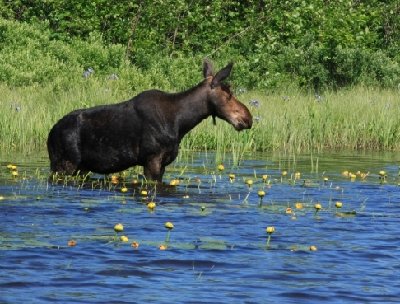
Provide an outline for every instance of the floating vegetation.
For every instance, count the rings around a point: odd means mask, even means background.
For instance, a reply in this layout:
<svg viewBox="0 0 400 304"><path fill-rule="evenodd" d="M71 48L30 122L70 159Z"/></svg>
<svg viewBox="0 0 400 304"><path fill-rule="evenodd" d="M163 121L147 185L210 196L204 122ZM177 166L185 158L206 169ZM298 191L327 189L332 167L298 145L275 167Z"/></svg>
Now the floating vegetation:
<svg viewBox="0 0 400 304"><path fill-rule="evenodd" d="M54 299L59 298L60 284L73 288L77 282L85 281L80 290L88 294L102 282L107 285L101 297L115 289L118 296L123 285L136 292L143 289L143 283L151 290L155 285L163 290L162 298L147 298L142 300L165 300L183 302L175 297L175 283L189 291L199 287L206 289L214 288L223 293L231 292L231 282L249 282L253 285L235 287L235 291L250 295L254 292L263 296L266 290L276 292L276 285L283 301L282 293L296 291L307 285L314 289L315 296L322 280L340 292L349 286L356 287L356 296L368 294L368 286L381 284L397 292L392 266L400 257L394 242L398 224L400 194L398 186L399 181L398 154L385 158L380 154L357 155L356 161L348 162L348 155L316 156L305 155L299 156L266 154L246 156L240 166L235 165L233 159L226 157L223 162L224 170L220 171L212 153L185 153L167 169L164 184L155 184L143 179L140 167L109 176L94 174L49 177L47 156L43 156L39 162L29 157L2 156L0 166L0 208L3 224L0 234L0 266L5 273L2 296L7 292L13 297L16 291L24 292L24 288L10 286L19 281L45 282L42 287L28 288L28 292L38 292L42 295L54 291ZM116 299L71 297L75 302L103 300L110 302ZM360 301L369 302L379 299L373 291ZM13 178L8 164L16 165L19 175ZM377 267L373 268L364 261L375 259ZM326 294L326 285L320 293L322 299ZM353 182L349 172L357 176ZM368 280L358 280L360 274ZM180 182L171 186L172 179ZM248 302L260 300L249 297ZM283 167L287 174L282 176Z"/></svg>
<svg viewBox="0 0 400 304"><path fill-rule="evenodd" d="M10 202L28 202L34 204L25 193L24 188L29 189L30 185L36 185L35 200L37 205L46 202L46 197L54 196L53 191L70 193L74 192L81 205L80 210L95 217L101 205L95 196L100 195L103 201L118 203L117 214L141 214L145 211L155 219L176 212L180 213L182 207L188 208L193 207L193 211L188 212L192 217L215 217L215 210L245 208L250 211L273 216L285 215L288 220L301 221L313 215L320 221L326 221L329 217L351 219L364 214L368 198L360 197L358 206L354 206L354 198L344 193L345 189L355 187L348 182L358 183L364 187L368 181L372 187L380 185L397 185L399 181L398 174L391 175L385 170L377 170L375 175L366 170L339 170L327 172L310 174L289 164L283 171L280 163L276 168L254 169L245 172L228 161L213 167L200 166L200 170L190 173L186 171L187 164L182 168L178 166L165 174L168 181L162 185L146 181L136 169L129 170L108 176L89 174L69 176L52 175L49 180L45 170L42 175L37 168L35 174L27 172L25 166L12 163L4 163L0 177L3 183L13 184L14 193L0 193L0 204L10 204ZM106 233L87 238L93 240L107 240L121 244L130 243L133 248L138 249L140 241L130 241L128 236L134 231L125 231L123 223L116 223L113 228L115 234L113 238L108 237ZM167 231L161 247L160 241L143 238L140 242L142 246L155 246L162 250L169 248L171 235L174 225L170 220L163 225ZM68 248L85 241L85 237L75 235L64 241ZM186 243L174 242L174 248L209 248L211 244L192 247ZM268 235L267 244L268 248L275 228L271 226L266 229ZM90 197L78 198L84 193ZM12 246L12 238L7 243ZM169 201L178 202L171 205ZM208 229L203 232L208 233Z"/></svg>

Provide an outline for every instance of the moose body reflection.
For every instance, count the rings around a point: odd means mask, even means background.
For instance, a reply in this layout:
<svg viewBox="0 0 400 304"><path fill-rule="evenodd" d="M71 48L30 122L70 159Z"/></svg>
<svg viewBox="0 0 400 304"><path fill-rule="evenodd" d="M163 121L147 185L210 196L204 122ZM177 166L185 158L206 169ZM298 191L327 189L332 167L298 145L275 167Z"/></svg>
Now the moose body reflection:
<svg viewBox="0 0 400 304"><path fill-rule="evenodd" d="M185 134L210 115L214 118L218 117L227 121L238 131L252 127L252 116L247 107L235 98L227 85L222 82L230 75L233 64L231 63L214 75L211 63L204 61L203 70L204 80L194 87L186 91L178 93L168 93L156 90L145 91L130 100L118 104L98 106L92 108L76 110L68 114L58 121L50 131L47 143L52 173L71 174L90 171L105 174L121 171L135 165L140 165L144 167L144 174L147 179L161 181L166 167L176 158L180 142Z"/></svg>

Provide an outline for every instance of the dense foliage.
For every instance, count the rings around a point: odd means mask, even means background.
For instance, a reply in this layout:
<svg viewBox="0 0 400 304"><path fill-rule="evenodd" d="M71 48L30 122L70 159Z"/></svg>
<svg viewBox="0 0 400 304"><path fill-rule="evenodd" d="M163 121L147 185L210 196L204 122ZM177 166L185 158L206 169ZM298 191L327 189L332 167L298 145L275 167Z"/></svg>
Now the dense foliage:
<svg viewBox="0 0 400 304"><path fill-rule="evenodd" d="M108 1L104 0L0 0L0 14L3 19L0 25L0 43L1 67L0 80L15 85L37 82L52 78L60 68L82 70L92 65L100 74L119 69L128 62L142 71L157 69L162 77L168 74L171 62L178 67L190 70L206 56L221 62L232 60L239 62L234 81L248 88L283 88L289 85L317 90L360 84L388 87L397 87L400 82L400 6L399 0L348 0L292 0L288 1L276 0L215 0L211 1L165 0ZM43 57L42 64L52 64L52 69L30 65L26 56ZM13 73L13 68L22 73ZM29 27L20 23L29 23Z"/></svg>

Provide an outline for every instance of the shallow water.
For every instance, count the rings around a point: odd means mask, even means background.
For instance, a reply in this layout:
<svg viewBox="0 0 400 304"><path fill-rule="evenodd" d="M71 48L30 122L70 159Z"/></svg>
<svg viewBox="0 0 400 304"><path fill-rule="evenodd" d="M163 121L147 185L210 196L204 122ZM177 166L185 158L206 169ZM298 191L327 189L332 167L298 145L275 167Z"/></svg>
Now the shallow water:
<svg viewBox="0 0 400 304"><path fill-rule="evenodd" d="M48 163L46 155L1 155L0 184L0 303L137 303L141 302L216 303L318 303L322 301L333 303L398 303L400 294L400 243L399 228L400 212L399 171L400 155L393 153L333 153L322 155L248 155L238 168L227 157L224 172L217 172L214 154L195 153L181 158L169 168L165 178L167 183L174 177L179 177L181 183L175 187L148 187L150 199L140 198L140 187L132 187L132 179L136 177L131 170L125 178L126 194L120 191L123 184L114 185L108 182L99 187L96 181L102 176L95 176L86 185L63 183L54 186L47 181ZM122 223L130 242L124 243L116 239L113 228L116 223ZM343 170L370 172L364 181L358 176L354 182L341 174ZM7 163L17 163L19 176L13 179ZM174 225L168 244L164 224L170 220ZM266 226L274 226L275 230L267 246ZM145 203L152 199L158 204L154 212L149 211ZM261 188L266 192L261 205L257 192ZM387 180L379 179L379 170L387 171ZM335 201L343 201L343 208L336 210ZM314 206L318 201L323 208L316 214ZM251 178L254 183L250 189L244 181ZM299 180L292 179L296 171L302 172ZM235 172L236 178L232 183L227 175ZM76 246L68 246L68 240L76 240ZM301 202L304 208L296 209L295 202ZM288 170L288 176L281 177L281 170ZM262 181L262 174L269 174L267 182ZM133 241L139 243L138 249L131 246ZM167 245L167 250L159 250L161 244ZM286 213L287 206L293 209L291 214ZM316 246L318 251L310 251L310 246Z"/></svg>

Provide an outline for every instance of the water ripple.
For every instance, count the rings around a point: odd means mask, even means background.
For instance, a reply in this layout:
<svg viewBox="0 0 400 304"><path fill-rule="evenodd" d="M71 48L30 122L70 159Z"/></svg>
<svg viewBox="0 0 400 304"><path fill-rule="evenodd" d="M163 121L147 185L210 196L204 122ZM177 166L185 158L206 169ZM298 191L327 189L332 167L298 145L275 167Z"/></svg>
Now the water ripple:
<svg viewBox="0 0 400 304"><path fill-rule="evenodd" d="M226 173L215 174L215 157L196 153L191 164L181 164L186 170L178 187L159 187L153 198L158 207L151 213L133 185L126 194L121 193L118 186L107 189L95 189L70 185L49 185L42 180L34 178L36 166L47 166L47 157L36 162L23 156L17 164L27 172L25 180L14 181L5 173L0 172L0 216L2 223L0 230L0 303L30 303L182 303L319 303L325 301L331 303L396 303L400 295L400 285L397 275L400 269L400 240L398 226L400 210L397 171L398 156L336 154L320 156L319 169L321 173L310 172L310 155L298 156L295 170L302 171L302 180L296 181L281 177L281 168L293 166L289 157L275 157L268 154L254 155L243 161L241 167L231 167L237 178L232 183ZM350 168L371 171L366 181L357 180L352 182L341 175L341 171ZM112 228L118 222L125 224L123 234L129 237L129 242L123 244ZM182 167L178 161L168 169L167 179L181 175ZM377 171L385 169L391 178L385 185L379 182ZM173 221L174 227L167 243L165 221ZM275 226L275 231L267 244L266 226ZM257 192L260 188L267 191L261 206ZM270 174L270 189L261 179L262 174ZM255 181L250 189L243 181L250 178ZM338 211L335 206L335 201L343 201L343 207ZM316 202L321 203L322 208L317 214L314 208ZM75 240L76 246L68 246L69 240ZM303 204L301 208L295 208L296 201ZM322 176L329 176L328 182L323 181ZM161 245L167 245L167 250L161 250Z"/></svg>

